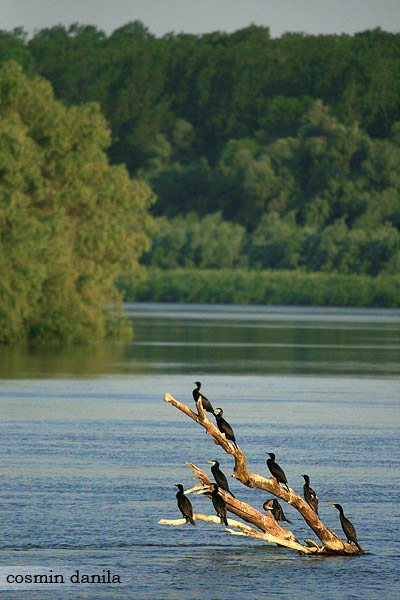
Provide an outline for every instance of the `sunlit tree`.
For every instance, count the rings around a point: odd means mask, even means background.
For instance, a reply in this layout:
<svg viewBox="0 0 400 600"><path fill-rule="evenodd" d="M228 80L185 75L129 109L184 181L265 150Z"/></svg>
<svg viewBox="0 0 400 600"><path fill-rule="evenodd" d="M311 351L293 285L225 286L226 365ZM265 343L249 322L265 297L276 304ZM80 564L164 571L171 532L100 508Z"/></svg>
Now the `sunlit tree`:
<svg viewBox="0 0 400 600"><path fill-rule="evenodd" d="M153 196L145 184L131 180L124 166L109 166L105 150L110 142L110 133L98 106L94 104L68 108L54 99L51 85L39 77L28 79L16 63L8 62L0 69L0 269L2 273L0 299L0 342L11 342L17 340L39 341L84 342L103 338L112 329L107 303L119 301L114 284L115 278L124 267L134 273L140 254L149 246L146 231L151 224L147 211Z"/></svg>

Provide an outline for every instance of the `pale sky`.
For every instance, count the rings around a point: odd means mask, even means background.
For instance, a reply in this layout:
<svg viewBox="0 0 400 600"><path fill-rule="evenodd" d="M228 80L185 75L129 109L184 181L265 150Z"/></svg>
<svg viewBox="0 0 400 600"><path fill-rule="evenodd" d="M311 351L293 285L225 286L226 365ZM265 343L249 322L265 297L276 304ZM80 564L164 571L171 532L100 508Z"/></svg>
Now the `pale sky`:
<svg viewBox="0 0 400 600"><path fill-rule="evenodd" d="M67 27L73 23L94 25L108 34L130 21L141 20L157 38L171 31L199 34L215 31L232 32L252 24L270 27L271 37L279 37L285 32L302 32L310 34L345 33L349 34L379 27L385 31L400 32L400 0L0 0L0 29L8 31L21 25L30 35L36 30L61 24Z"/></svg>

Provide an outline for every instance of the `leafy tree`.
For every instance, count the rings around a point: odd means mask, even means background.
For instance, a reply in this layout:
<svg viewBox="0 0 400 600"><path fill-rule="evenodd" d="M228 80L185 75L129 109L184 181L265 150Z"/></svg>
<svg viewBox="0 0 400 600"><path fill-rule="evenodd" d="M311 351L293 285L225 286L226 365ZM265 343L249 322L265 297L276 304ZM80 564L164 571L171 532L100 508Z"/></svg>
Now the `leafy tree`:
<svg viewBox="0 0 400 600"><path fill-rule="evenodd" d="M246 241L246 231L242 226L223 221L221 213L216 212L201 218L195 213L190 213L184 217L178 216L171 219L160 217L156 218L157 231L154 237L152 250L144 258L144 262L149 265L166 269L179 267L214 268L235 268L241 266L246 266L247 262L244 252Z"/></svg>
<svg viewBox="0 0 400 600"><path fill-rule="evenodd" d="M24 70L27 72L33 72L35 65L35 61L27 46L26 42L28 34L20 27L18 27L9 32L0 29L0 65L5 62L10 60L14 60L23 66Z"/></svg>
<svg viewBox="0 0 400 600"><path fill-rule="evenodd" d="M203 216L219 207L213 202L212 193L213 182L214 176L213 171L205 159L198 162L193 162L185 166L178 163L173 164L150 179L152 187L158 198L157 204L155 206L155 213L158 215L162 214L171 217L175 216L181 213L187 213L191 211L195 211Z"/></svg>
<svg viewBox="0 0 400 600"><path fill-rule="evenodd" d="M99 108L93 104L68 109L54 98L51 86L38 76L29 80L15 62L4 63L0 71L0 254L2 276L0 298L0 329L2 343L18 340L40 341L84 342L102 338L116 323L111 320L106 304L119 301L114 283L116 275L123 268L135 271L140 253L149 246L146 231L150 225L147 209L153 197L145 184L132 181L123 167L109 165L104 150L110 142L110 134Z"/></svg>
<svg viewBox="0 0 400 600"><path fill-rule="evenodd" d="M158 39L143 24L136 20L117 29L108 37L93 26L74 24L67 28L59 26L39 31L29 42L24 31L0 32L0 61L13 57L28 72L37 72L51 81L57 97L71 106L97 100L110 124L111 142L102 146L113 164L125 163L130 173L148 182L158 197L152 213L172 219L196 211L200 225L208 214L221 213L221 219L245 227L250 238L247 248L250 264L280 267L375 273L382 269L395 272L398 263L397 238L400 227L400 84L400 35L376 30L349 35L311 35L291 33L272 40L268 28L252 25L231 34L220 32L202 35L170 34ZM188 223L182 219L183 233L172 223L179 244ZM199 250L187 261L200 264L203 250ZM184 248L190 253L195 246L186 242ZM167 253L159 259L166 264Z"/></svg>
<svg viewBox="0 0 400 600"><path fill-rule="evenodd" d="M288 215L285 219L280 219L278 213L274 212L269 212L263 216L260 223L251 236L248 251L250 266L257 268L290 269L294 269L304 265L304 247L312 231L298 226L293 219L293 215Z"/></svg>

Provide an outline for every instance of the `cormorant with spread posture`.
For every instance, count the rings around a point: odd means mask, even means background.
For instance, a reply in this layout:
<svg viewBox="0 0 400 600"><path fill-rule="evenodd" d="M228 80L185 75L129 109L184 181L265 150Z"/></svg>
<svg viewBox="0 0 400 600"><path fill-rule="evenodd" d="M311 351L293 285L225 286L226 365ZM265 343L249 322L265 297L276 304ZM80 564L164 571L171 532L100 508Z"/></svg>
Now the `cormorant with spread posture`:
<svg viewBox="0 0 400 600"><path fill-rule="evenodd" d="M330 504L339 511L340 515L340 520L343 531L346 536L347 540L349 543L353 542L357 547L361 551L362 550L357 540L356 532L354 527L350 520L345 517L343 509L340 504Z"/></svg>
<svg viewBox="0 0 400 600"><path fill-rule="evenodd" d="M212 413L215 417L215 413L211 403L204 395L200 393L201 384L202 383L197 381L195 384L197 387L193 390L192 394L195 401L196 403L201 395L202 403L203 407L205 411Z"/></svg>
<svg viewBox="0 0 400 600"><path fill-rule="evenodd" d="M218 491L218 487L215 483L211 484L213 488L212 493L212 501L217 514L221 519L221 523L222 521L227 527L228 525L226 514L227 514L226 507L226 503L224 499L219 495Z"/></svg>
<svg viewBox="0 0 400 600"><path fill-rule="evenodd" d="M304 498L309 505L316 514L318 515L318 498L314 490L309 486L310 480L309 476L306 474L301 476L305 479L305 484L303 485L304 497Z"/></svg>
<svg viewBox="0 0 400 600"><path fill-rule="evenodd" d="M272 475L274 476L278 483L283 483L289 492L289 489L287 483L287 479L285 474L283 470L275 461L275 453L266 453L271 457L266 461L269 469Z"/></svg>
<svg viewBox="0 0 400 600"><path fill-rule="evenodd" d="M289 523L291 523L291 521L287 519L280 504L277 499L271 499L263 503L263 509L267 511L268 510L272 511L273 517L274 515L275 520L280 521L285 521Z"/></svg>
<svg viewBox="0 0 400 600"><path fill-rule="evenodd" d="M180 510L183 516L186 520L186 522L190 522L192 525L196 525L193 519L193 512L192 505L189 499L184 495L183 486L182 484L175 484L178 489L176 496L179 510Z"/></svg>
<svg viewBox="0 0 400 600"><path fill-rule="evenodd" d="M220 408L216 408L214 413L216 418L216 422L218 427L221 432L225 434L227 440L231 440L237 449L237 446L234 434L232 428L229 424L223 417L223 410Z"/></svg>
<svg viewBox="0 0 400 600"><path fill-rule="evenodd" d="M234 494L230 491L227 479L225 475L221 470L219 467L219 462L215 460L211 460L213 461L206 461L213 465L211 468L211 471L218 486L222 489L228 492L232 495L233 498L235 498Z"/></svg>

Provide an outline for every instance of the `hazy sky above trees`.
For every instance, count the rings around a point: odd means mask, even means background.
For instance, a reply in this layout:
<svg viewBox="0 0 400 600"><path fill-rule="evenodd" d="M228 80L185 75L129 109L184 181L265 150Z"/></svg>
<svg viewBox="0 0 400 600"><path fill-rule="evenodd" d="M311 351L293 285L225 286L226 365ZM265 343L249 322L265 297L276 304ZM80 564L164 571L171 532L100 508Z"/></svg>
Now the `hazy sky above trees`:
<svg viewBox="0 0 400 600"><path fill-rule="evenodd" d="M155 36L161 36L168 32L204 33L218 30L232 32L245 27L252 23L269 27L272 37L279 37L287 31L311 34L328 34L353 33L378 27L386 31L400 32L399 0L245 0L161 0L89 0L0 0L0 28L6 31L21 26L32 35L33 31L61 24L68 27L71 23L92 24L109 34L114 30L130 21L141 20Z"/></svg>

